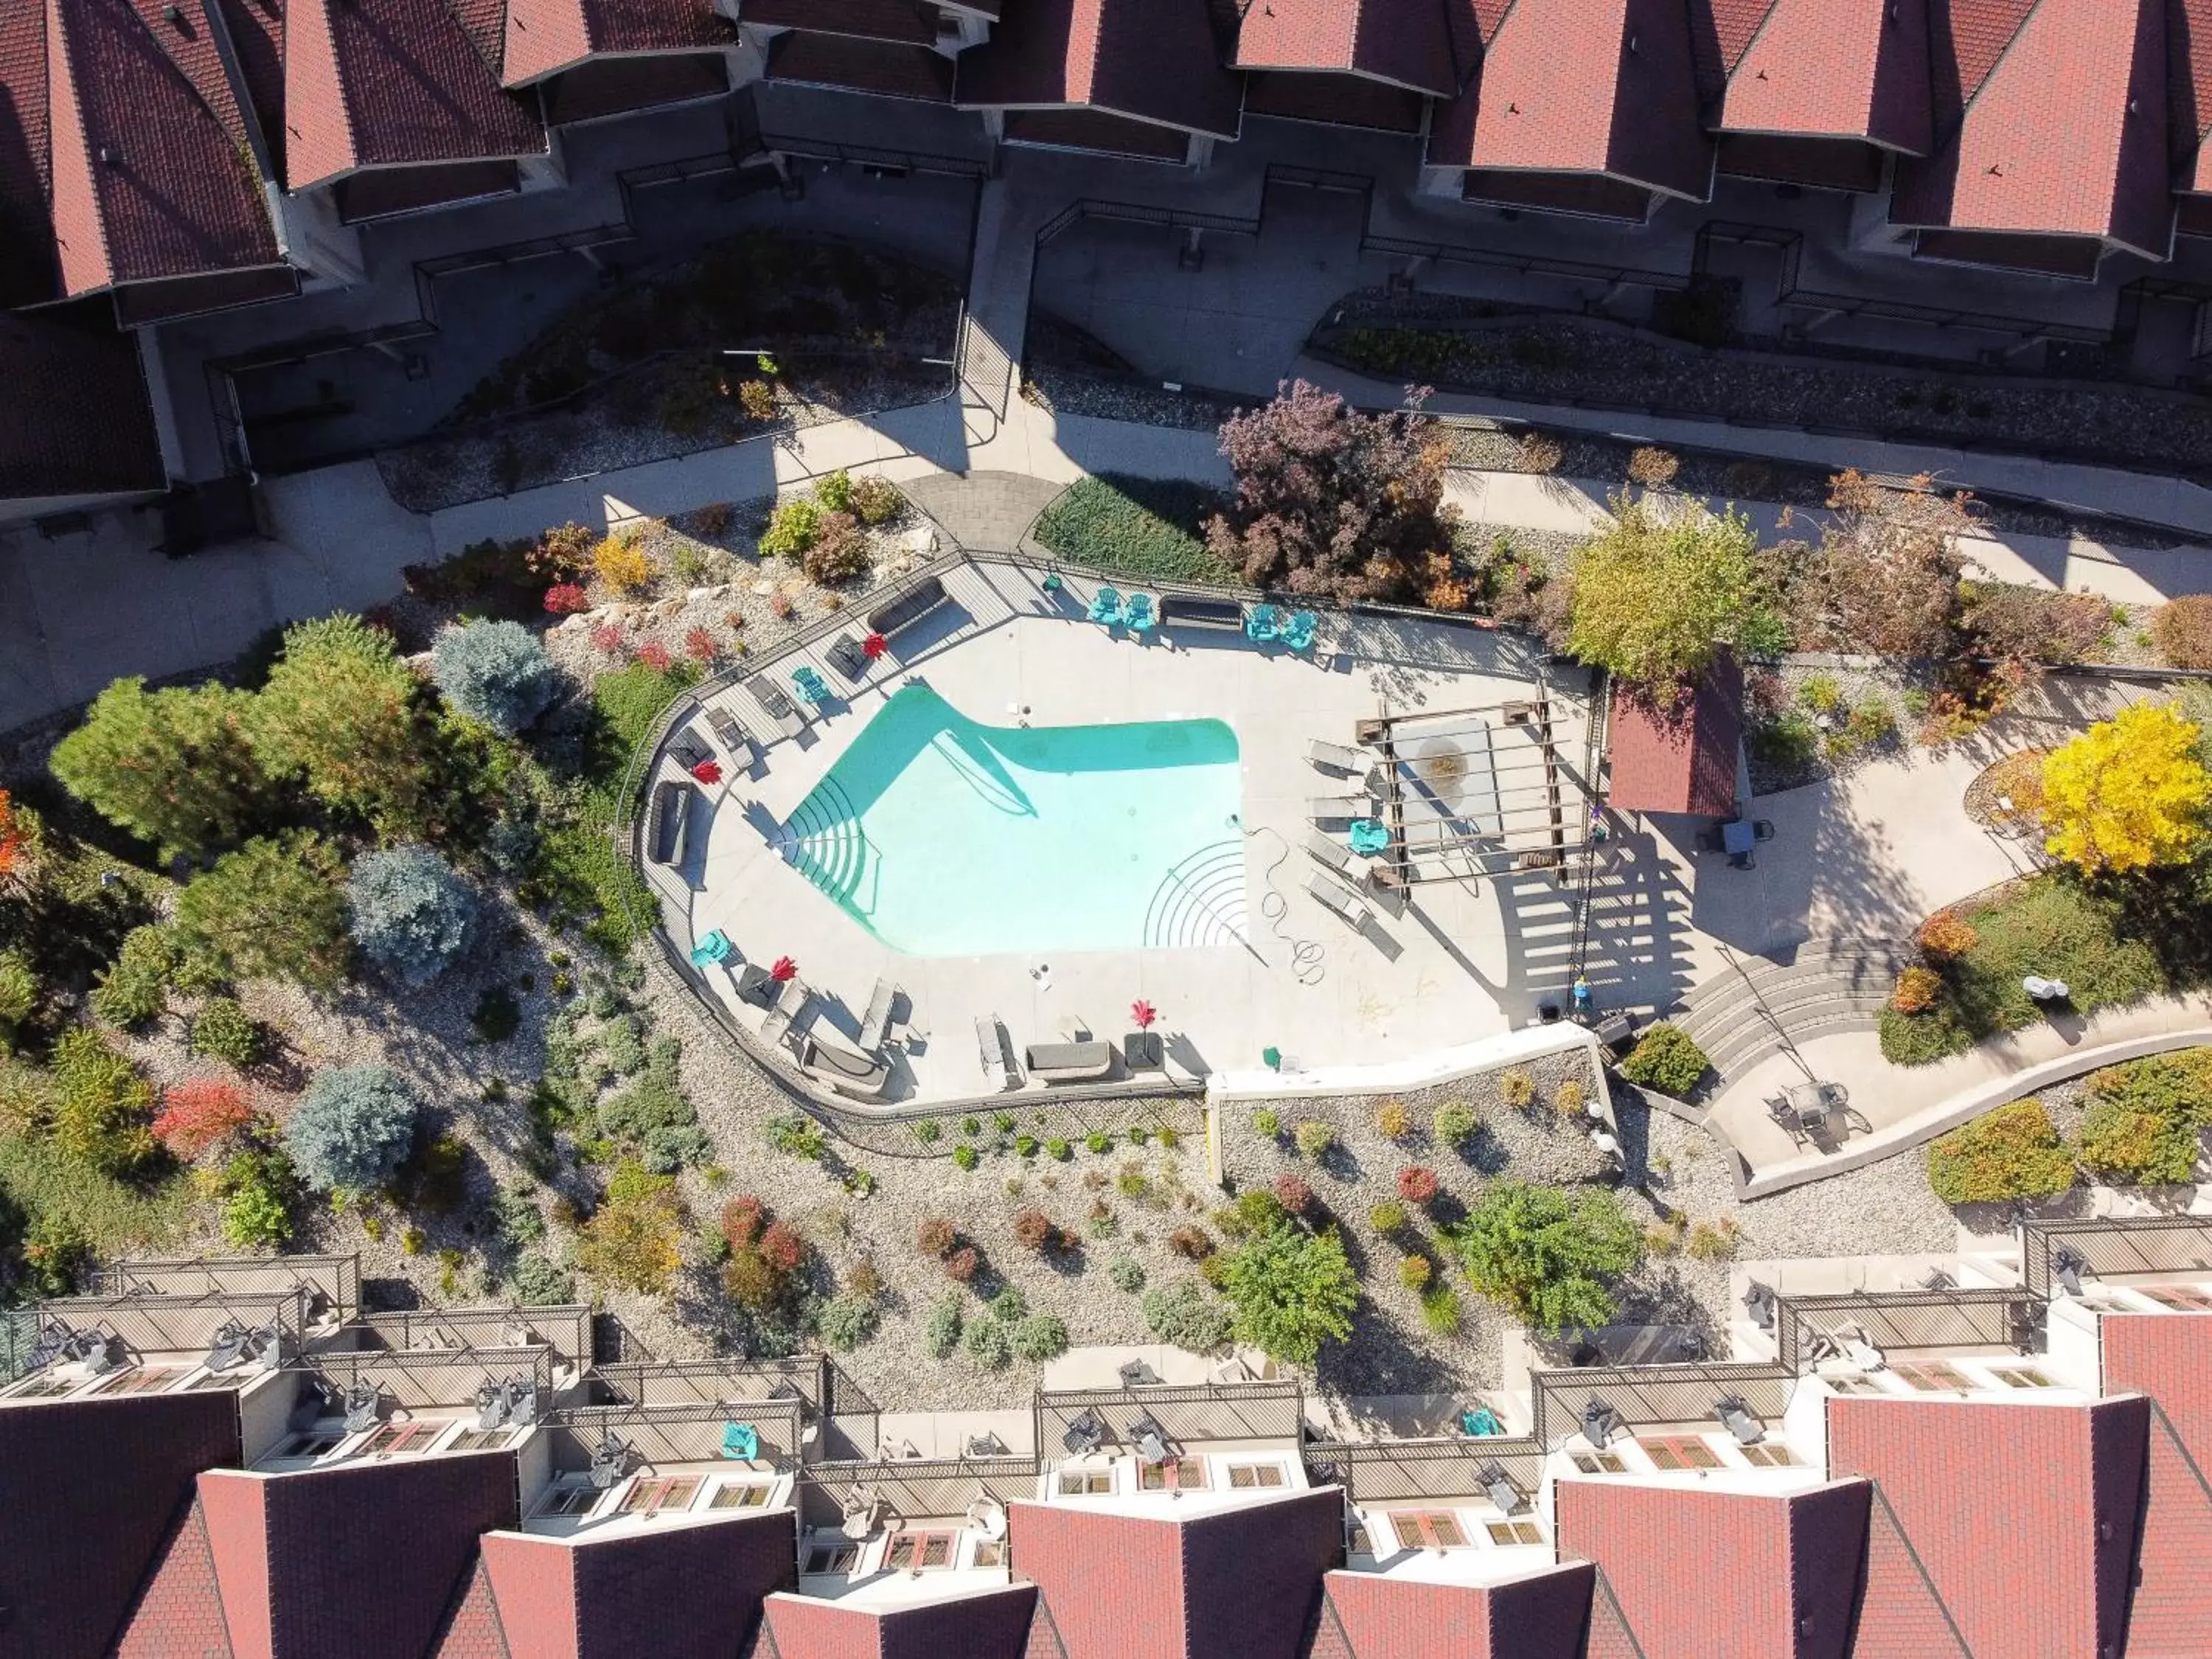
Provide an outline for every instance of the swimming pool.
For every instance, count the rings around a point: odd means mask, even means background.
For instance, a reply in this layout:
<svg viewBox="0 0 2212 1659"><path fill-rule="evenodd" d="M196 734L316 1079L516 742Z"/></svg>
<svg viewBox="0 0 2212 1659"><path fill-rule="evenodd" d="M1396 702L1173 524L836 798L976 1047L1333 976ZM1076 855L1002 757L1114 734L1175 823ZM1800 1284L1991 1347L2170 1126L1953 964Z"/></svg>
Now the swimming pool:
<svg viewBox="0 0 2212 1659"><path fill-rule="evenodd" d="M1064 727L994 727L971 720L924 684L911 684L892 696L783 826L786 858L864 927L893 949L924 957L1238 944L1246 935L1239 749L1234 732L1220 720L1196 720Z"/></svg>

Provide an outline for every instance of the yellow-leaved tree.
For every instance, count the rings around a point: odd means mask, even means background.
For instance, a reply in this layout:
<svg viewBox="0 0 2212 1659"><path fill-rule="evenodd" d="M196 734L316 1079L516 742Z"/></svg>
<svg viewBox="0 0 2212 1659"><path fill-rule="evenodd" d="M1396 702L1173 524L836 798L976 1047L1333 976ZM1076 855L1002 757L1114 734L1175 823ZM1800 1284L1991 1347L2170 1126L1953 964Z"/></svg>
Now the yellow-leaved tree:
<svg viewBox="0 0 2212 1659"><path fill-rule="evenodd" d="M2137 703L2095 725L2046 757L2043 772L2047 849L2088 872L2127 872L2188 859L2204 832L2204 812L2212 798L2212 780L2195 752L2201 729L2167 705Z"/></svg>

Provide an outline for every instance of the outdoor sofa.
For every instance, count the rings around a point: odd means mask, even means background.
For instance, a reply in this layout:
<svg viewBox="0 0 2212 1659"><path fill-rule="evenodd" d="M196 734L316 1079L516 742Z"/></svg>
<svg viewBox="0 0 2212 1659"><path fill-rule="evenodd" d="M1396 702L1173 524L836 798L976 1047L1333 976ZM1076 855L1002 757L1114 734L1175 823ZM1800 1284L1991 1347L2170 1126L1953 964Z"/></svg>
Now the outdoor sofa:
<svg viewBox="0 0 2212 1659"><path fill-rule="evenodd" d="M1028 1073L1034 1079L1049 1083L1086 1081L1107 1077L1112 1068L1115 1054L1110 1042L1100 1040L1030 1045L1024 1055Z"/></svg>
<svg viewBox="0 0 2212 1659"><path fill-rule="evenodd" d="M648 854L654 862L669 866L681 866L687 848L690 808L699 792L685 780L668 780L659 784L653 791L647 827Z"/></svg>
<svg viewBox="0 0 2212 1659"><path fill-rule="evenodd" d="M866 619L869 630L888 639L915 623L949 600L943 580L933 575L913 586L896 599L869 614Z"/></svg>
<svg viewBox="0 0 2212 1659"><path fill-rule="evenodd" d="M799 1039L797 1061L801 1074L840 1093L860 1099L880 1098L890 1078L890 1066L880 1055L862 1054L821 1042L810 1035Z"/></svg>

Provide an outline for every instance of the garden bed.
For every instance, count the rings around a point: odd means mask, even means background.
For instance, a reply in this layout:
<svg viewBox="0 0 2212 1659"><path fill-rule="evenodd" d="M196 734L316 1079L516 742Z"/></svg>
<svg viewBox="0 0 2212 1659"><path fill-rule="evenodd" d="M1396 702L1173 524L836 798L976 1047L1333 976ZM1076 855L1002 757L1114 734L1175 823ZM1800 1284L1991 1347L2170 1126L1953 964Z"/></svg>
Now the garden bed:
<svg viewBox="0 0 2212 1659"><path fill-rule="evenodd" d="M1224 505L1221 491L1192 482L1103 472L1078 480L1046 507L1031 527L1030 537L1048 553L1137 581L1236 585L1242 574L1211 552L1204 541L1201 526Z"/></svg>

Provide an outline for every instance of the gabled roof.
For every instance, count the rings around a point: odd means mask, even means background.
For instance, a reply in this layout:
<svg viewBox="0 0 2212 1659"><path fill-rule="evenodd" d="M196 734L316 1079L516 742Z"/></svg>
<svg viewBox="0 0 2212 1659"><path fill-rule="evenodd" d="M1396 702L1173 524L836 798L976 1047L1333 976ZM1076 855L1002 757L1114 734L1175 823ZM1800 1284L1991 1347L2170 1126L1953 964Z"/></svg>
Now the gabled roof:
<svg viewBox="0 0 2212 1659"><path fill-rule="evenodd" d="M507 0L501 78L509 88L525 85L592 55L690 51L734 43L732 26L703 0Z"/></svg>
<svg viewBox="0 0 2212 1659"><path fill-rule="evenodd" d="M1593 1480L1559 1481L1555 1492L1560 1551L1590 1560L1604 1571L1628 1624L1649 1659L1845 1659L1870 1497L1866 1483L1852 1480L1780 1495ZM1684 1594L1684 1585L1699 1582L1728 1586L1724 1618L1709 1596Z"/></svg>
<svg viewBox="0 0 2212 1659"><path fill-rule="evenodd" d="M53 221L64 291L76 295L123 283L276 264L281 258L235 98L212 47L206 15L196 7L171 25L155 9L153 25L127 0L48 0L47 38Z"/></svg>
<svg viewBox="0 0 2212 1659"><path fill-rule="evenodd" d="M42 3L17 2L0 7L0 307L50 301L58 295L58 275L48 204L51 185L47 84L46 7Z"/></svg>
<svg viewBox="0 0 2212 1659"><path fill-rule="evenodd" d="M1705 200L1710 188L1712 150L1700 121L1687 19L1682 0L1515 0L1490 35L1480 78L1439 121L1429 158L1434 164L1553 173L1595 173L1693 200Z"/></svg>
<svg viewBox="0 0 2212 1659"><path fill-rule="evenodd" d="M1476 62L1471 51L1462 56L1448 16L1455 0L1264 0L1244 9L1234 60L1237 68L1350 71L1445 97L1455 96Z"/></svg>
<svg viewBox="0 0 2212 1659"><path fill-rule="evenodd" d="M2107 1314L2099 1317L2104 1386L2107 1390L2138 1390L2152 1397L2158 1407L2149 1427L2147 1502L2127 1650L2130 1659L2187 1659L2203 1651L2212 1625L2212 1313Z"/></svg>
<svg viewBox="0 0 2212 1659"><path fill-rule="evenodd" d="M763 1597L792 1581L793 1520L787 1510L669 1520L647 1531L567 1539L508 1532L491 1532L482 1540L482 1559L507 1638L517 1651L535 1659L586 1659L611 1652L683 1655L734 1650L761 1623Z"/></svg>
<svg viewBox="0 0 2212 1659"><path fill-rule="evenodd" d="M954 100L963 107L1010 107L1079 105L1233 139L1237 132L1241 92L1237 78L1218 60L1205 0L1026 0L994 27L991 40L961 54Z"/></svg>
<svg viewBox="0 0 2212 1659"><path fill-rule="evenodd" d="M2037 1655L2039 1659L2099 1659L2118 1650L2124 1626L2150 1412L2143 1398L2123 1397L2075 1406L1840 1395L1826 1401L1830 1473L1873 1480L1968 1650L1976 1655Z"/></svg>
<svg viewBox="0 0 2212 1659"><path fill-rule="evenodd" d="M1028 1651L1038 1595L1034 1585L1015 1583L917 1605L859 1606L781 1593L768 1598L765 1620L779 1659L1022 1659Z"/></svg>
<svg viewBox="0 0 2212 1659"><path fill-rule="evenodd" d="M1319 1601L1322 1575L1342 1552L1343 1499L1340 1489L1327 1487L1176 1519L1103 1511L1076 1504L1018 1503L1009 1506L1009 1540L1013 1571L1033 1583L1070 1659L1294 1659Z"/></svg>
<svg viewBox="0 0 2212 1659"><path fill-rule="evenodd" d="M428 1652L475 1560L481 1534L517 1523L516 1463L513 1453L483 1451L364 1465L342 1465L284 1474L219 1472L202 1475L198 1491L236 1659L320 1659L333 1654L416 1655Z"/></svg>
<svg viewBox="0 0 2212 1659"><path fill-rule="evenodd" d="M1731 654L1723 652L1702 678L1692 696L1663 708L1631 687L1616 682L1610 702L1608 727L1611 762L1608 800L1617 810L1725 816L1735 808L1744 696L1742 672Z"/></svg>
<svg viewBox="0 0 2212 1659"><path fill-rule="evenodd" d="M544 153L547 140L531 102L501 89L491 65L456 16L438 0L288 0L284 63L287 183L297 190L367 166L512 157Z"/></svg>
<svg viewBox="0 0 2212 1659"><path fill-rule="evenodd" d="M1892 224L1974 231L2099 237L2163 259L2168 250L2172 215L2167 184L2166 21L2163 0L1950 0L1934 33L1937 147L1928 159L1899 163L1888 216Z"/></svg>
<svg viewBox="0 0 2212 1659"><path fill-rule="evenodd" d="M2212 131L2212 0L2170 0L2167 7L2169 137L2175 188L2198 192L2212 191L2212 149L2204 142Z"/></svg>
<svg viewBox="0 0 2212 1659"><path fill-rule="evenodd" d="M1693 27L1693 34L1717 41L1727 80L1717 103L1717 126L1723 131L1860 137L1914 154L1924 154L1932 143L1928 87L1928 40L1925 0L1706 0L1717 14L1711 34ZM1756 25L1747 31L1741 26L1755 13Z"/></svg>
<svg viewBox="0 0 2212 1659"><path fill-rule="evenodd" d="M428 1659L514 1659L485 1567L480 1559L457 1595Z"/></svg>
<svg viewBox="0 0 2212 1659"><path fill-rule="evenodd" d="M196 1495L185 1504L168 1538L164 1541L113 1648L114 1659L171 1659L171 1656L191 1656L193 1659L232 1659L233 1652L216 1574L204 1508Z"/></svg>
<svg viewBox="0 0 2212 1659"><path fill-rule="evenodd" d="M1588 1565L1571 1563L1494 1583L1468 1585L1421 1580L1403 1576L1334 1570L1324 1581L1343 1655L1352 1659L1583 1659L1584 1629L1589 1620L1594 1571ZM1312 1659L1340 1659L1316 1639Z"/></svg>
<svg viewBox="0 0 2212 1659"><path fill-rule="evenodd" d="M195 1478L202 1470L240 1460L240 1446L235 1397L228 1392L51 1401L0 1409L0 1602L10 1613L0 1641L8 1651L73 1659L103 1655L123 1629L143 1576L189 1505ZM15 378L0 353L0 383L7 384L10 406L34 398L37 392ZM0 337L26 325L26 319L0 319Z"/></svg>

